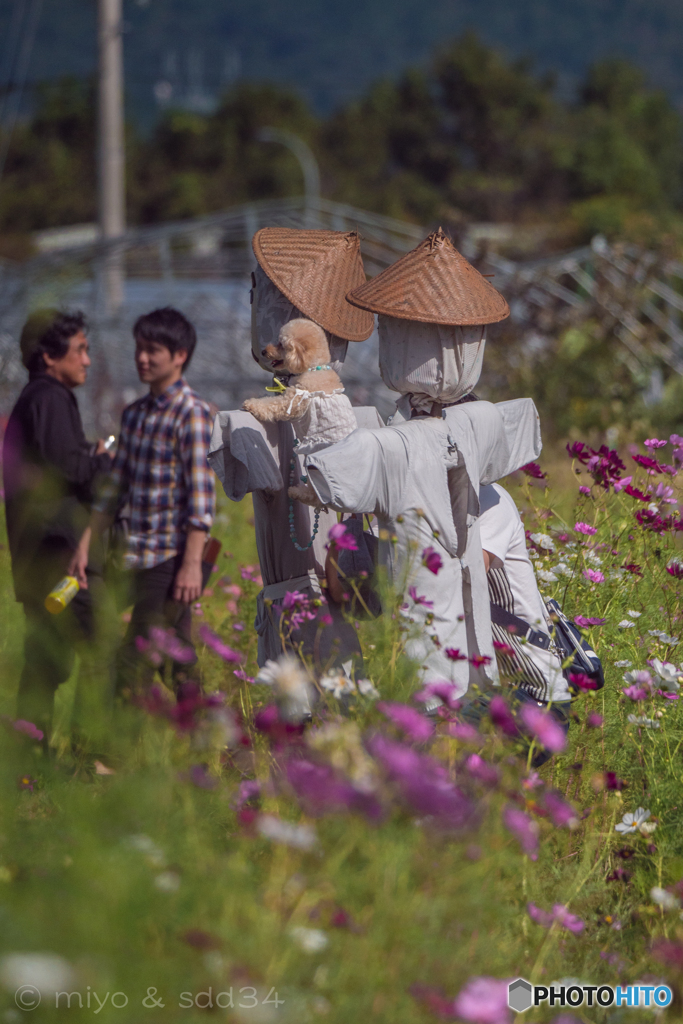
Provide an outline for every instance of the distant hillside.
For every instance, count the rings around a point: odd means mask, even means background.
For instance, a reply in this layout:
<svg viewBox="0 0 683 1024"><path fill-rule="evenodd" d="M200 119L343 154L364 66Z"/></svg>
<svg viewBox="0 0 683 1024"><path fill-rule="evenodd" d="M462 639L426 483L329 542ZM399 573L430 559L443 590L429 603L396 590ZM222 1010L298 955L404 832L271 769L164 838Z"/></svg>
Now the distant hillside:
<svg viewBox="0 0 683 1024"><path fill-rule="evenodd" d="M127 94L130 112L143 126L151 124L164 103L180 101L196 109L210 109L212 99L239 78L268 79L293 85L321 112L326 112L360 93L369 82L425 60L436 44L474 27L485 42L502 48L510 56L531 56L537 69L557 72L559 91L567 96L588 63L602 56L622 55L642 67L652 84L665 89L676 103L683 102L683 2L677 0L452 0L283 0L125 0ZM29 79L34 81L68 74L87 75L95 68L95 0L43 0L40 23L30 65ZM13 9L24 0L0 0L0 55L6 47Z"/></svg>

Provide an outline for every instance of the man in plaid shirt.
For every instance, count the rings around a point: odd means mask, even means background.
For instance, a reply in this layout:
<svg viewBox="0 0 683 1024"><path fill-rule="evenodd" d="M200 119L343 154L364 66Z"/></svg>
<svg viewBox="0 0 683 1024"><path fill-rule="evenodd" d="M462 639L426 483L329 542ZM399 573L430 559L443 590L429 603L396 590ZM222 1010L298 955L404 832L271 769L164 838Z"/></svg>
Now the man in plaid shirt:
<svg viewBox="0 0 683 1024"><path fill-rule="evenodd" d="M149 385L149 393L123 410L118 448L111 471L94 505L92 532L106 529L124 502L130 506L130 528L125 565L133 571L133 612L118 660L118 689L151 679L153 668L145 662L139 638L146 639L151 626L171 628L182 643L179 659L172 658L174 685L182 681L189 667L196 661L191 639L191 603L199 598L202 588L202 553L215 511L214 478L206 462L212 427L209 407L190 388L182 377L196 345L196 331L183 314L169 307L140 317L134 327L136 367L141 381ZM83 586L91 530L85 532L71 566Z"/></svg>

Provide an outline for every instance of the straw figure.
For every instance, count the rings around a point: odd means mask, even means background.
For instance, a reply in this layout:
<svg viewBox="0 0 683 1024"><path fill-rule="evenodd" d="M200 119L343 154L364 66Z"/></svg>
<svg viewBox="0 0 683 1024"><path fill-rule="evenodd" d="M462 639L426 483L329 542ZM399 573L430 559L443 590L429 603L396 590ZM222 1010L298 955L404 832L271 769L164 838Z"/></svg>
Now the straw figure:
<svg viewBox="0 0 683 1024"><path fill-rule="evenodd" d="M530 398L494 405L473 399L472 391L480 376L487 325L502 320L510 313L505 300L458 252L440 229L377 277L349 292L348 300L356 306L379 314L380 370L385 384L401 395L389 427L357 430L343 441L307 457L304 466L319 501L340 512L375 514L379 522L379 557L404 602L413 624L406 643L406 653L419 664L422 681L450 680L462 695L471 684L496 680L487 579L477 522L480 485L495 481L537 457L541 447L538 416Z"/></svg>
<svg viewBox="0 0 683 1024"><path fill-rule="evenodd" d="M310 454L342 439L356 429L357 424L352 407L337 373L331 368L329 347L324 330L311 320L295 319L281 327L277 346L269 345L262 351L276 369L288 375L290 381L282 394L268 398L247 399L241 407L261 422L291 421L296 435L295 448L298 456ZM316 503L316 496L309 484L303 482L288 488L290 498Z"/></svg>
<svg viewBox="0 0 683 1024"><path fill-rule="evenodd" d="M354 627L344 620L341 607L330 600L322 609L333 621L321 629L318 620L306 622L288 638L275 609L289 593L297 591L312 601L324 598L326 542L330 527L338 521L336 515L289 498L288 488L301 485L302 460L297 454L295 427L306 433L305 419L263 421L258 417L244 410L220 412L214 424L209 460L230 499L237 501L252 492L256 538L263 588L257 599L258 662L261 666L283 653L283 640L319 664L341 664L351 658L361 665L361 649ZM267 373L276 375L275 386L282 388L286 373L278 346L283 326L312 321L324 336L327 347L324 359L312 365L330 365L332 372L341 369L349 344L367 340L374 328L374 316L347 303L346 293L366 281L357 233L272 227L259 230L252 240L257 263L252 279L252 356ZM344 431L360 426L382 426L382 422L375 408L353 408L353 421L345 422ZM314 371L319 385L328 371ZM300 328L292 326L295 336Z"/></svg>

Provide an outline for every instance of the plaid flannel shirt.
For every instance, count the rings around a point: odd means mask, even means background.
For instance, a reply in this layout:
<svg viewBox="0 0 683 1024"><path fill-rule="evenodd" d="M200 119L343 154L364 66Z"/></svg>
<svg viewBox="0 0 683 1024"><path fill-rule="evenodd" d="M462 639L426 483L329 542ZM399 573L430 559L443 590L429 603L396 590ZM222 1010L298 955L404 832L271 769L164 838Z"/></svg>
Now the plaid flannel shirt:
<svg viewBox="0 0 683 1024"><path fill-rule="evenodd" d="M130 505L130 529L126 562L130 568L151 568L172 557L184 548L187 527L210 531L215 509L215 488L213 475L206 462L212 427L209 407L181 379L156 398L150 393L128 406L122 414L120 438L111 471L103 485L94 506L96 510L113 515L124 501Z"/></svg>

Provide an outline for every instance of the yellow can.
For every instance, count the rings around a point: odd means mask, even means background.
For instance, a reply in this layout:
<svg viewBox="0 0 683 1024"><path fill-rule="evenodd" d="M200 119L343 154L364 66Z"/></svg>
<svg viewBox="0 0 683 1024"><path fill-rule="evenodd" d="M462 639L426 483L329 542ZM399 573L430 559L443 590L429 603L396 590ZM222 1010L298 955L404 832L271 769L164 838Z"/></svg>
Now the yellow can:
<svg viewBox="0 0 683 1024"><path fill-rule="evenodd" d="M61 613L77 594L80 588L78 581L74 576L67 575L59 582L47 596L44 603L48 612L55 615Z"/></svg>

